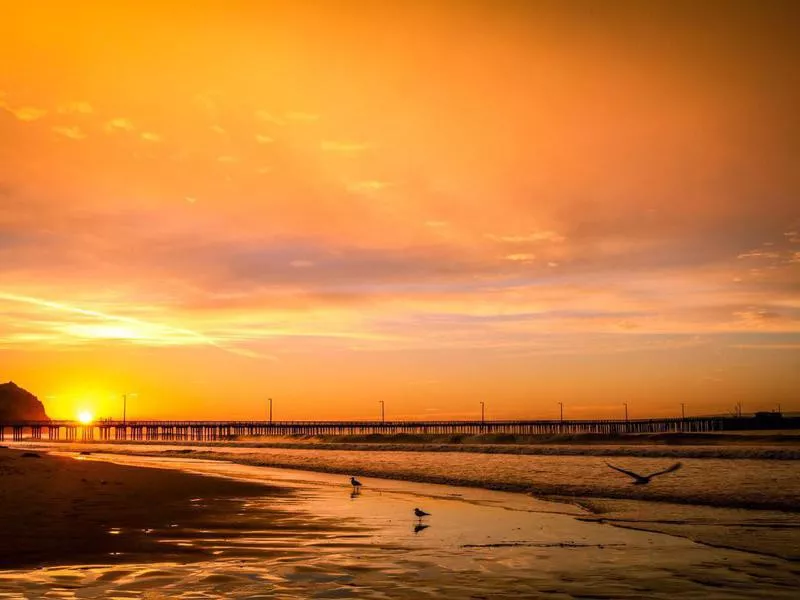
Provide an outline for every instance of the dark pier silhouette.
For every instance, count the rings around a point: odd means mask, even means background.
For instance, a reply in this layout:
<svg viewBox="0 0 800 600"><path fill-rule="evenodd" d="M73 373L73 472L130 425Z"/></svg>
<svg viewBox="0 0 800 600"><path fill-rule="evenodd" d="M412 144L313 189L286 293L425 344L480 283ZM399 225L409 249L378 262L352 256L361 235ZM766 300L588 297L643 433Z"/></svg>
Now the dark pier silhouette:
<svg viewBox="0 0 800 600"><path fill-rule="evenodd" d="M14 442L26 439L60 441L223 441L245 436L332 435L407 434L462 434L466 435L499 434L529 435L592 434L696 433L726 431L772 429L800 429L800 418L784 417L765 419L756 417L703 417L652 419L606 420L412 421L228 421L101 420L86 424L69 420L32 421L0 423L0 442L9 432Z"/></svg>

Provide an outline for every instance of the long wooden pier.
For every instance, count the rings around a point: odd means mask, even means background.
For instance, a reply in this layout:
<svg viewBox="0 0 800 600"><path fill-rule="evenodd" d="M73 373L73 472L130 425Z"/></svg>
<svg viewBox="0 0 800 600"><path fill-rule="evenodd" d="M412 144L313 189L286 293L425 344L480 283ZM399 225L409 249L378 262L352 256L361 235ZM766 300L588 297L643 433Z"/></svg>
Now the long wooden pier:
<svg viewBox="0 0 800 600"><path fill-rule="evenodd" d="M658 419L608 420L413 421L209 421L103 420L85 424L71 420L28 421L0 423L0 442L9 431L13 440L87 441L223 441L246 437L304 435L434 434L462 434L469 435L492 434L537 435L572 434L631 434L685 432L704 432L785 428L800 429L800 418L778 418L740 417L701 417Z"/></svg>

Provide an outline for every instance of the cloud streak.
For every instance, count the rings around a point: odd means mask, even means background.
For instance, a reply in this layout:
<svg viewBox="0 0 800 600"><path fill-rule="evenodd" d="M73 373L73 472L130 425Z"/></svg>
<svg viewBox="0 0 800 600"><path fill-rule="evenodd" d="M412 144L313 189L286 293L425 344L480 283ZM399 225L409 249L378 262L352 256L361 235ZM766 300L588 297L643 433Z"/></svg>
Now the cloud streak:
<svg viewBox="0 0 800 600"><path fill-rule="evenodd" d="M28 343L35 340L52 345L79 345L83 343L94 343L106 341L120 341L155 347L184 346L211 346L230 353L249 357L275 359L271 355L237 347L214 339L192 330L99 311L34 297L0 292L0 299L12 303L19 303L56 313L64 313L89 318L88 322L84 319L77 322L55 320L44 326L40 332L34 331L4 338L0 335L0 343Z"/></svg>
<svg viewBox="0 0 800 600"><path fill-rule="evenodd" d="M87 137L87 134L80 129L82 128L75 126L53 126L53 131L59 135L63 136L76 141L84 139Z"/></svg>
<svg viewBox="0 0 800 600"><path fill-rule="evenodd" d="M43 118L48 114L47 110L31 106L13 107L1 102L0 103L0 107L17 119L24 122L31 122L39 120Z"/></svg>

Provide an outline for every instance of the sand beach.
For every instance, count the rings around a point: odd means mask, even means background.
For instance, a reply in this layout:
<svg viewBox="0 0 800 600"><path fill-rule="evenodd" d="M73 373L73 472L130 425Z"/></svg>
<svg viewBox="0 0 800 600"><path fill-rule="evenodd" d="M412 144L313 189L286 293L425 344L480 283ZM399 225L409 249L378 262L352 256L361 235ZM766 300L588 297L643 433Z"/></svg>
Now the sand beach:
<svg viewBox="0 0 800 600"><path fill-rule="evenodd" d="M45 453L0 449L0 512L3 516L2 531L5 543L0 544L0 564L1 568L36 567L44 564L124 560L120 557L184 554L190 550L177 546L168 548L159 542L160 535L178 524L204 528L230 526L229 514L247 497L275 495L286 492L274 486L204 477L160 469L141 469L88 460L88 456L77 454L71 457L49 455Z"/></svg>
<svg viewBox="0 0 800 600"><path fill-rule="evenodd" d="M19 515L4 528L7 538L21 541L12 548L4 544L0 597L34 598L57 592L58 597L179 598L296 598L321 597L418 598L422 597L475 598L519 597L544 598L735 598L792 597L800 579L798 560L759 551L743 551L691 539L686 527L698 530L720 516L709 507L690 507L696 521L687 521L687 506L632 500L592 500L628 504L612 508L631 521L652 521L646 507L652 503L663 511L665 531L652 531L652 524L616 523L610 507L604 516L566 499L556 502L521 493L363 476L364 490L355 495L345 475L231 462L226 457L153 447L148 455L108 454L97 444L81 451L60 445L56 457L35 449L43 458L22 458L22 449L3 450L3 515ZM411 512L419 505L433 515L420 522ZM797 539L797 529L784 523L788 544Z"/></svg>

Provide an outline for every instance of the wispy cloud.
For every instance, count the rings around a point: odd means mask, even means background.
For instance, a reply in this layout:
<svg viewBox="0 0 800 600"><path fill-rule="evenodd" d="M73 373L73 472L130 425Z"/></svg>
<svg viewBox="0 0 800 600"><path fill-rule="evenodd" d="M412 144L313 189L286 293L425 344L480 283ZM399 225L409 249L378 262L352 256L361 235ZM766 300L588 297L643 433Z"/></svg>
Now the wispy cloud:
<svg viewBox="0 0 800 600"><path fill-rule="evenodd" d="M505 260L516 262L531 262L536 259L536 255L529 253L516 253L504 256Z"/></svg>
<svg viewBox="0 0 800 600"><path fill-rule="evenodd" d="M87 135L80 127L76 126L53 126L53 131L58 134L73 140L80 140L85 139Z"/></svg>
<svg viewBox="0 0 800 600"><path fill-rule="evenodd" d="M18 334L4 338L0 337L0 344L11 342L30 341L31 336L53 345L70 345L108 341L119 341L148 346L211 346L230 353L259 358L274 358L270 355L240 348L189 329L156 323L136 318L111 314L105 312L29 296L0 292L0 300L32 306L53 313L63 313L79 317L78 321L59 319L48 320L39 316L31 317L31 323L40 330L31 331L20 338Z"/></svg>
<svg viewBox="0 0 800 600"><path fill-rule="evenodd" d="M750 258L773 259L780 258L780 253L772 251L752 250L747 252L739 254L737 258L742 259Z"/></svg>
<svg viewBox="0 0 800 600"><path fill-rule="evenodd" d="M29 122L36 121L43 118L48 114L47 110L31 106L15 107L10 106L0 101L0 108L9 113L17 119L24 122Z"/></svg>
<svg viewBox="0 0 800 600"><path fill-rule="evenodd" d="M134 130L133 123L129 119L125 118L114 118L106 123L104 127L105 131L109 133L120 132L129 132Z"/></svg>
<svg viewBox="0 0 800 600"><path fill-rule="evenodd" d="M544 230L546 231L537 231L524 234L508 235L486 234L487 238L498 242L511 243L516 244L530 242L541 242L545 241L552 242L563 242L566 238L562 235L554 231Z"/></svg>
<svg viewBox="0 0 800 600"><path fill-rule="evenodd" d="M734 312L733 315L738 321L749 327L756 328L760 328L768 326L777 321L783 319L779 313L773 311L752 307L746 309Z"/></svg>
<svg viewBox="0 0 800 600"><path fill-rule="evenodd" d="M190 343L198 343L215 345L214 341L194 331L144 321L134 318L114 315L99 311L34 297L0 292L0 300L21 303L52 311L90 317L98 321L93 323L58 323L54 326L68 337L87 339L125 339L137 342L145 342L156 345L170 345Z"/></svg>

